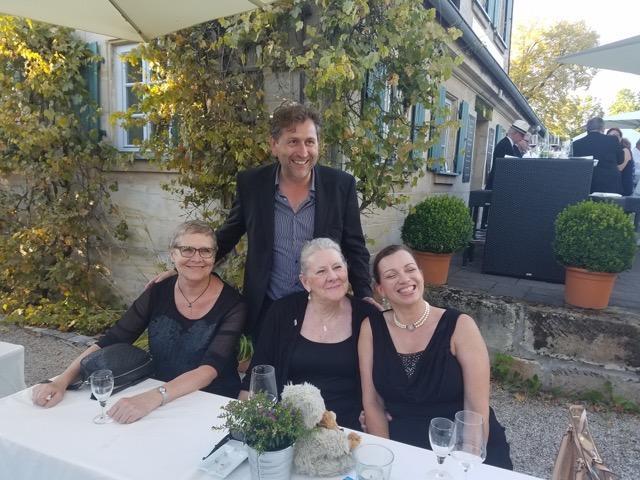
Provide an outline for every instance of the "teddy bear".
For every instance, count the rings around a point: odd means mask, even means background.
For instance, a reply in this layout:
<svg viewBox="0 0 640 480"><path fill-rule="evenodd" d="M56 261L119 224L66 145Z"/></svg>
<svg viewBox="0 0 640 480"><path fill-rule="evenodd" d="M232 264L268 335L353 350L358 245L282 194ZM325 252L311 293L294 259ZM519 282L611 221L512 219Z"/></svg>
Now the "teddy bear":
<svg viewBox="0 0 640 480"><path fill-rule="evenodd" d="M292 385L286 385L281 396L283 402L296 408L301 412L305 426L310 429L310 433L296 442L294 454L294 466L297 473L312 476L337 476L347 471L353 467L353 460L350 452L359 445L361 440L360 436L353 432L347 433L340 429L336 421L335 413L327 410L319 389L313 385L308 383Z"/></svg>

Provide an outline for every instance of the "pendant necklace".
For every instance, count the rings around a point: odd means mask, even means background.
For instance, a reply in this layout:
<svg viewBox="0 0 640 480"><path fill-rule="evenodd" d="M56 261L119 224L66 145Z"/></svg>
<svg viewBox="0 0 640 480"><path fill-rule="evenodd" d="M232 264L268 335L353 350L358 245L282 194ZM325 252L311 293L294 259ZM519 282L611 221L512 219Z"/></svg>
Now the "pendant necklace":
<svg viewBox="0 0 640 480"><path fill-rule="evenodd" d="M398 328L405 329L411 332L415 331L418 328L424 324L429 315L430 311L430 307L429 303L423 300L425 305L425 309L423 313L418 320L412 323L406 324L401 323L397 318L395 312L393 314L393 322Z"/></svg>
<svg viewBox="0 0 640 480"><path fill-rule="evenodd" d="M182 295L183 297L187 302L187 306L191 309L194 303L201 298L208 289L210 285L211 277L211 275L209 275L208 282L206 287L193 301L189 300L182 290L180 286L179 281L176 282L178 289Z"/></svg>

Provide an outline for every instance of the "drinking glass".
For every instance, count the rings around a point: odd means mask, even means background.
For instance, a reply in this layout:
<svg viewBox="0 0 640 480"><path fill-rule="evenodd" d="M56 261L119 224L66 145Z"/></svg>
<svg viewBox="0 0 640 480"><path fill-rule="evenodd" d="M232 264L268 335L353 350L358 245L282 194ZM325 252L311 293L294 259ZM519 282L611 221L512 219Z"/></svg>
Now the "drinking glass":
<svg viewBox="0 0 640 480"><path fill-rule="evenodd" d="M482 463L486 457L486 444L484 434L484 424L482 415L473 411L465 410L455 413L455 442L451 454L461 465L465 473L465 480L467 477L467 472L473 465Z"/></svg>
<svg viewBox="0 0 640 480"><path fill-rule="evenodd" d="M97 424L104 424L112 422L111 418L105 414L105 409L107 401L112 392L114 385L114 378L111 370L99 370L90 375L90 382L92 393L99 403L101 407L101 414L97 416L92 421Z"/></svg>
<svg viewBox="0 0 640 480"><path fill-rule="evenodd" d="M394 453L386 447L376 444L366 444L360 446L354 450L353 456L356 464L356 480L389 480L392 463L394 459Z"/></svg>
<svg viewBox="0 0 640 480"><path fill-rule="evenodd" d="M445 459L449 454L454 446L455 438L455 423L447 418L437 417L431 420L428 434L432 451L436 454L438 465L442 465ZM450 474L443 470L438 468L430 471L426 474L428 479L441 480L449 480L453 478Z"/></svg>
<svg viewBox="0 0 640 480"><path fill-rule="evenodd" d="M265 392L272 402L276 403L278 396L274 367L270 365L258 365L252 368L250 383L249 398L259 392Z"/></svg>

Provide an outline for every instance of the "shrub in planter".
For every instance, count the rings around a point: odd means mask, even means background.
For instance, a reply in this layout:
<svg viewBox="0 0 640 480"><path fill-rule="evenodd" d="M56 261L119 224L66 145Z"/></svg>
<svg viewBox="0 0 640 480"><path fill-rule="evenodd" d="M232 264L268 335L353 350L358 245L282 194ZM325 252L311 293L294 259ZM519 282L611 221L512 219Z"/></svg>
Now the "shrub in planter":
<svg viewBox="0 0 640 480"><path fill-rule="evenodd" d="M566 207L558 216L555 223L555 233L554 248L558 261L566 268L565 289L565 301L571 305L587 308L602 309L608 305L617 273L630 269L637 249L633 223L628 215L617 205L602 202L585 201Z"/></svg>
<svg viewBox="0 0 640 480"><path fill-rule="evenodd" d="M451 253L461 250L466 247L471 238L473 226L467 205L460 198L446 195L438 195L427 198L415 206L406 218L402 227L401 236L404 243L411 248L418 251L437 253Z"/></svg>
<svg viewBox="0 0 640 480"><path fill-rule="evenodd" d="M473 226L467 206L460 198L446 195L431 196L415 206L406 218L401 231L401 238L406 245L413 249L418 263L422 270L427 283L436 284L442 284L446 283L452 253L461 250L466 247L472 236Z"/></svg>
<svg viewBox="0 0 640 480"><path fill-rule="evenodd" d="M567 207L556 217L554 249L558 260L561 265L580 268L594 272L618 273L630 269L637 249L636 245L634 227L632 220L619 206L604 202L595 202L588 200Z"/></svg>

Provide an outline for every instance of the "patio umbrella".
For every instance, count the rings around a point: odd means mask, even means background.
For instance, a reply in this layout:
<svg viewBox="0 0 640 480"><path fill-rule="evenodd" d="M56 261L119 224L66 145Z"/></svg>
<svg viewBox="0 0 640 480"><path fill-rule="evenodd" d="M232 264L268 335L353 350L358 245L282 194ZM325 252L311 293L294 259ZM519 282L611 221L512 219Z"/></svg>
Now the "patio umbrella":
<svg viewBox="0 0 640 480"><path fill-rule="evenodd" d="M640 110L636 111L628 112L607 116L602 119L605 121L605 126L608 128L616 127L622 129L635 129L640 128Z"/></svg>
<svg viewBox="0 0 640 480"><path fill-rule="evenodd" d="M155 37L176 31L199 23L265 6L275 0L0 0L0 14L11 15L30 18L35 20L138 42L147 41Z"/></svg>
<svg viewBox="0 0 640 480"><path fill-rule="evenodd" d="M622 40L561 57L556 60L560 63L567 64L575 64L636 74L640 75L640 35Z"/></svg>

